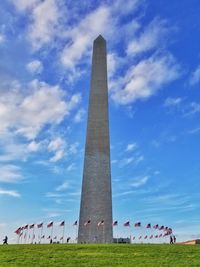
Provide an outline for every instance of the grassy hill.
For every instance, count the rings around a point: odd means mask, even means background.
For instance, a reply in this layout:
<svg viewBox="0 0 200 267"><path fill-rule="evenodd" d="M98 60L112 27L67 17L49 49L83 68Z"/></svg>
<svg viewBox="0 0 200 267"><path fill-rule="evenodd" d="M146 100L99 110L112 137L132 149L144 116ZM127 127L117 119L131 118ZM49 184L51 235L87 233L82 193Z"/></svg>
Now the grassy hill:
<svg viewBox="0 0 200 267"><path fill-rule="evenodd" d="M94 244L96 245L56 244L52 244L50 245L16 245L0 246L0 267L33 267L31 266L38 267L42 266L47 267L61 267L65 266L74 267L99 267L97 266L116 267L148 266L157 267L175 267L173 266L187 267L200 266L200 245L195 245L191 246L187 245L134 245L120 244L102 245Z"/></svg>

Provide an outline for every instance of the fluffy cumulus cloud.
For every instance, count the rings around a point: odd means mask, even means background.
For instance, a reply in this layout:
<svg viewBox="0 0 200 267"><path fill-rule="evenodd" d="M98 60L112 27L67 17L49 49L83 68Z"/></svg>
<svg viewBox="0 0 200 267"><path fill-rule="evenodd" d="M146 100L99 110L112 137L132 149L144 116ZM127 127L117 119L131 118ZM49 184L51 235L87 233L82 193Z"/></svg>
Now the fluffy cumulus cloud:
<svg viewBox="0 0 200 267"><path fill-rule="evenodd" d="M26 67L27 67L27 69L30 73L35 74L41 73L43 69L43 65L41 61L37 60L32 60L34 61L29 62Z"/></svg>
<svg viewBox="0 0 200 267"><path fill-rule="evenodd" d="M133 40L129 42L127 50L127 54L133 56L137 54L143 53L158 47L165 43L164 38L168 31L169 31L166 25L166 22L158 19L156 18L149 24L139 36L134 36Z"/></svg>
<svg viewBox="0 0 200 267"><path fill-rule="evenodd" d="M91 48L94 38L98 36L100 32L101 33L104 33L109 24L109 17L110 11L106 6L102 6L92 12L79 22L80 23L73 28L74 29L69 29L66 33L67 38L69 38L69 41L61 54L61 62L68 68L73 70L75 66L82 58L88 51L89 48Z"/></svg>
<svg viewBox="0 0 200 267"><path fill-rule="evenodd" d="M30 21L27 31L27 36L33 48L37 50L38 49L52 41L58 34L59 30L59 23L62 16L62 9L59 5L63 1L51 0L33 0L29 1L23 0L17 0L13 2L19 11L25 12L29 15Z"/></svg>
<svg viewBox="0 0 200 267"><path fill-rule="evenodd" d="M22 135L28 139L32 139L36 138L39 133L45 125L50 124L59 124L63 120L65 116L69 115L72 109L77 106L81 98L80 94L75 94L67 99L65 93L58 85L52 86L44 82L41 82L37 80L34 80L27 85L28 89L28 93L23 93L22 90L16 90L16 89L0 93L0 126L1 130L10 129L15 129L15 133Z"/></svg>
<svg viewBox="0 0 200 267"><path fill-rule="evenodd" d="M154 55L147 59L143 59L134 66L130 67L124 77L115 82L115 89L112 93L112 97L115 102L122 104L127 104L132 103L139 99L146 99L155 94L156 94L159 89L168 83L176 79L179 75L179 67L176 62L172 55L168 54L169 55L158 56Z"/></svg>

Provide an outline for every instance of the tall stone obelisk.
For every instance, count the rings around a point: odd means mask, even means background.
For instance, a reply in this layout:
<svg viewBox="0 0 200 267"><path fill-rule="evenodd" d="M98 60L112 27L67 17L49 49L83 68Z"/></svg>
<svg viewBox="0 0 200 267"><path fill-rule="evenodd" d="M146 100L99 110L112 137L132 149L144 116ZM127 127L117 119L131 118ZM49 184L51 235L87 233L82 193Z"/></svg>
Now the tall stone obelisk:
<svg viewBox="0 0 200 267"><path fill-rule="evenodd" d="M108 107L108 97L107 74L106 43L105 39L100 34L97 39L94 40L93 46L92 69L88 115L87 130L84 164L80 213L79 222L78 243L109 243L113 242L112 217L112 204L111 181L110 154Z"/></svg>

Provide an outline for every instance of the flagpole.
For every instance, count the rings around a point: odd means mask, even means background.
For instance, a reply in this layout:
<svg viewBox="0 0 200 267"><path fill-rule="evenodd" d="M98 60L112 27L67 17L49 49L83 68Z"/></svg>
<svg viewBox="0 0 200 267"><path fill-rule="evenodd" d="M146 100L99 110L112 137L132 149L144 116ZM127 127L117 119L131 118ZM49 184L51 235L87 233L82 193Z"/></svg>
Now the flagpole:
<svg viewBox="0 0 200 267"><path fill-rule="evenodd" d="M40 240L40 244L42 241L43 229L43 225L42 223L41 231Z"/></svg>
<svg viewBox="0 0 200 267"><path fill-rule="evenodd" d="M53 237L53 226L52 224L51 235L51 240Z"/></svg>
<svg viewBox="0 0 200 267"><path fill-rule="evenodd" d="M65 228L65 224L64 222L63 229L63 233L62 237L63 235L62 243L63 245L64 239Z"/></svg>

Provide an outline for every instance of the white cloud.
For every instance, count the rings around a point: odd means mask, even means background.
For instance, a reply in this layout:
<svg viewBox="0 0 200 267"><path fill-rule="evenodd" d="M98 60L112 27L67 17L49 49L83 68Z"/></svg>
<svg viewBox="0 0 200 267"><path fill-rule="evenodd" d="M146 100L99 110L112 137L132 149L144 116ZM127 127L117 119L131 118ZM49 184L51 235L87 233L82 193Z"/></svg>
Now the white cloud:
<svg viewBox="0 0 200 267"><path fill-rule="evenodd" d="M17 191L11 190L7 190L0 188L0 195L2 195L14 197L20 197L20 195Z"/></svg>
<svg viewBox="0 0 200 267"><path fill-rule="evenodd" d="M6 165L0 165L0 182L3 183L15 183L20 182L23 178L22 174L21 173L21 169L17 166L9 164L4 164Z"/></svg>
<svg viewBox="0 0 200 267"><path fill-rule="evenodd" d="M142 186L146 184L150 177L148 176L143 176L145 177L140 177L134 180L135 181L131 183L131 186L137 188Z"/></svg>
<svg viewBox="0 0 200 267"><path fill-rule="evenodd" d="M190 85L193 86L199 83L200 83L200 64L192 74L190 79L189 82Z"/></svg>
<svg viewBox="0 0 200 267"><path fill-rule="evenodd" d="M41 143L37 143L34 141L30 142L27 146L27 150L31 152L36 152L40 149L41 145Z"/></svg>
<svg viewBox="0 0 200 267"><path fill-rule="evenodd" d="M50 42L58 35L59 29L59 20L61 17L62 13L62 9L59 8L58 1L56 0L47 0L39 2L32 11L31 18L32 18L32 22L29 26L28 33L28 38L30 41L34 49L39 49L44 45L48 44Z"/></svg>
<svg viewBox="0 0 200 267"><path fill-rule="evenodd" d="M186 107L185 105L184 115L185 117L195 115L195 114L200 112L200 103L194 102L189 103Z"/></svg>
<svg viewBox="0 0 200 267"><path fill-rule="evenodd" d="M60 160L64 157L65 153L64 150L60 150L56 151L54 156L50 158L50 162L56 162Z"/></svg>
<svg viewBox="0 0 200 267"><path fill-rule="evenodd" d="M75 28L69 29L66 33L66 37L70 39L68 43L61 54L61 61L65 67L69 68L73 71L76 65L88 52L92 45L92 41L101 33L102 35L109 26L109 20L110 12L109 8L105 6L102 6L97 9L91 13L86 16Z"/></svg>
<svg viewBox="0 0 200 267"><path fill-rule="evenodd" d="M136 149L137 148L137 144L135 143L131 143L127 145L126 151L132 151Z"/></svg>
<svg viewBox="0 0 200 267"><path fill-rule="evenodd" d="M69 171L69 172L75 169L75 164L73 163L71 164L67 167L67 171Z"/></svg>
<svg viewBox="0 0 200 267"><path fill-rule="evenodd" d="M21 135L29 139L35 139L45 125L50 124L59 124L64 118L64 117L69 115L71 111L78 105L81 99L80 94L75 94L70 97L67 98L66 94L58 85L52 86L44 82L42 82L35 80L30 83L27 86L29 90L16 90L16 89L5 91L0 92L0 130L3 131L11 129L15 130L16 133Z"/></svg>
<svg viewBox="0 0 200 267"><path fill-rule="evenodd" d="M85 114L86 113L84 109L82 109L82 108L78 110L74 117L74 122L76 123L80 123L82 121Z"/></svg>
<svg viewBox="0 0 200 267"><path fill-rule="evenodd" d="M38 74L42 72L43 68L43 65L41 61L37 60L32 60L34 61L29 62L26 67L27 67L27 69L30 73L34 74Z"/></svg>
<svg viewBox="0 0 200 267"><path fill-rule="evenodd" d="M125 75L125 77L115 82L116 89L112 91L112 97L114 101L120 104L126 105L134 102L139 99L146 99L153 95L157 93L158 90L166 84L178 78L179 76L179 67L172 56L168 54L164 56L153 56L147 59L142 60L137 64L129 69Z"/></svg>
<svg viewBox="0 0 200 267"><path fill-rule="evenodd" d="M64 140L62 138L58 137L59 138L56 138L50 142L48 146L48 150L51 152L55 152L54 156L50 158L50 162L56 162L63 158L65 154L65 150L66 144Z"/></svg>
<svg viewBox="0 0 200 267"><path fill-rule="evenodd" d="M67 181L65 182L56 188L56 191L60 192L58 191L63 191L69 188L70 186L69 182Z"/></svg>
<svg viewBox="0 0 200 267"><path fill-rule="evenodd" d="M168 30L166 26L166 22L158 19L156 18L146 27L139 37L135 37L134 35L133 41L130 42L127 49L127 54L130 55L134 56L134 55L138 54L157 48L158 44L159 44L160 47L162 43L162 41Z"/></svg>
<svg viewBox="0 0 200 267"><path fill-rule="evenodd" d="M179 97L177 98L173 98L169 97L165 100L164 105L166 107L174 107L178 106L182 103L183 99Z"/></svg>
<svg viewBox="0 0 200 267"><path fill-rule="evenodd" d="M29 1L25 0L13 0L13 4L17 7L17 9L21 11L25 11L25 10L34 8L40 1L41 3L41 0L27 0Z"/></svg>

